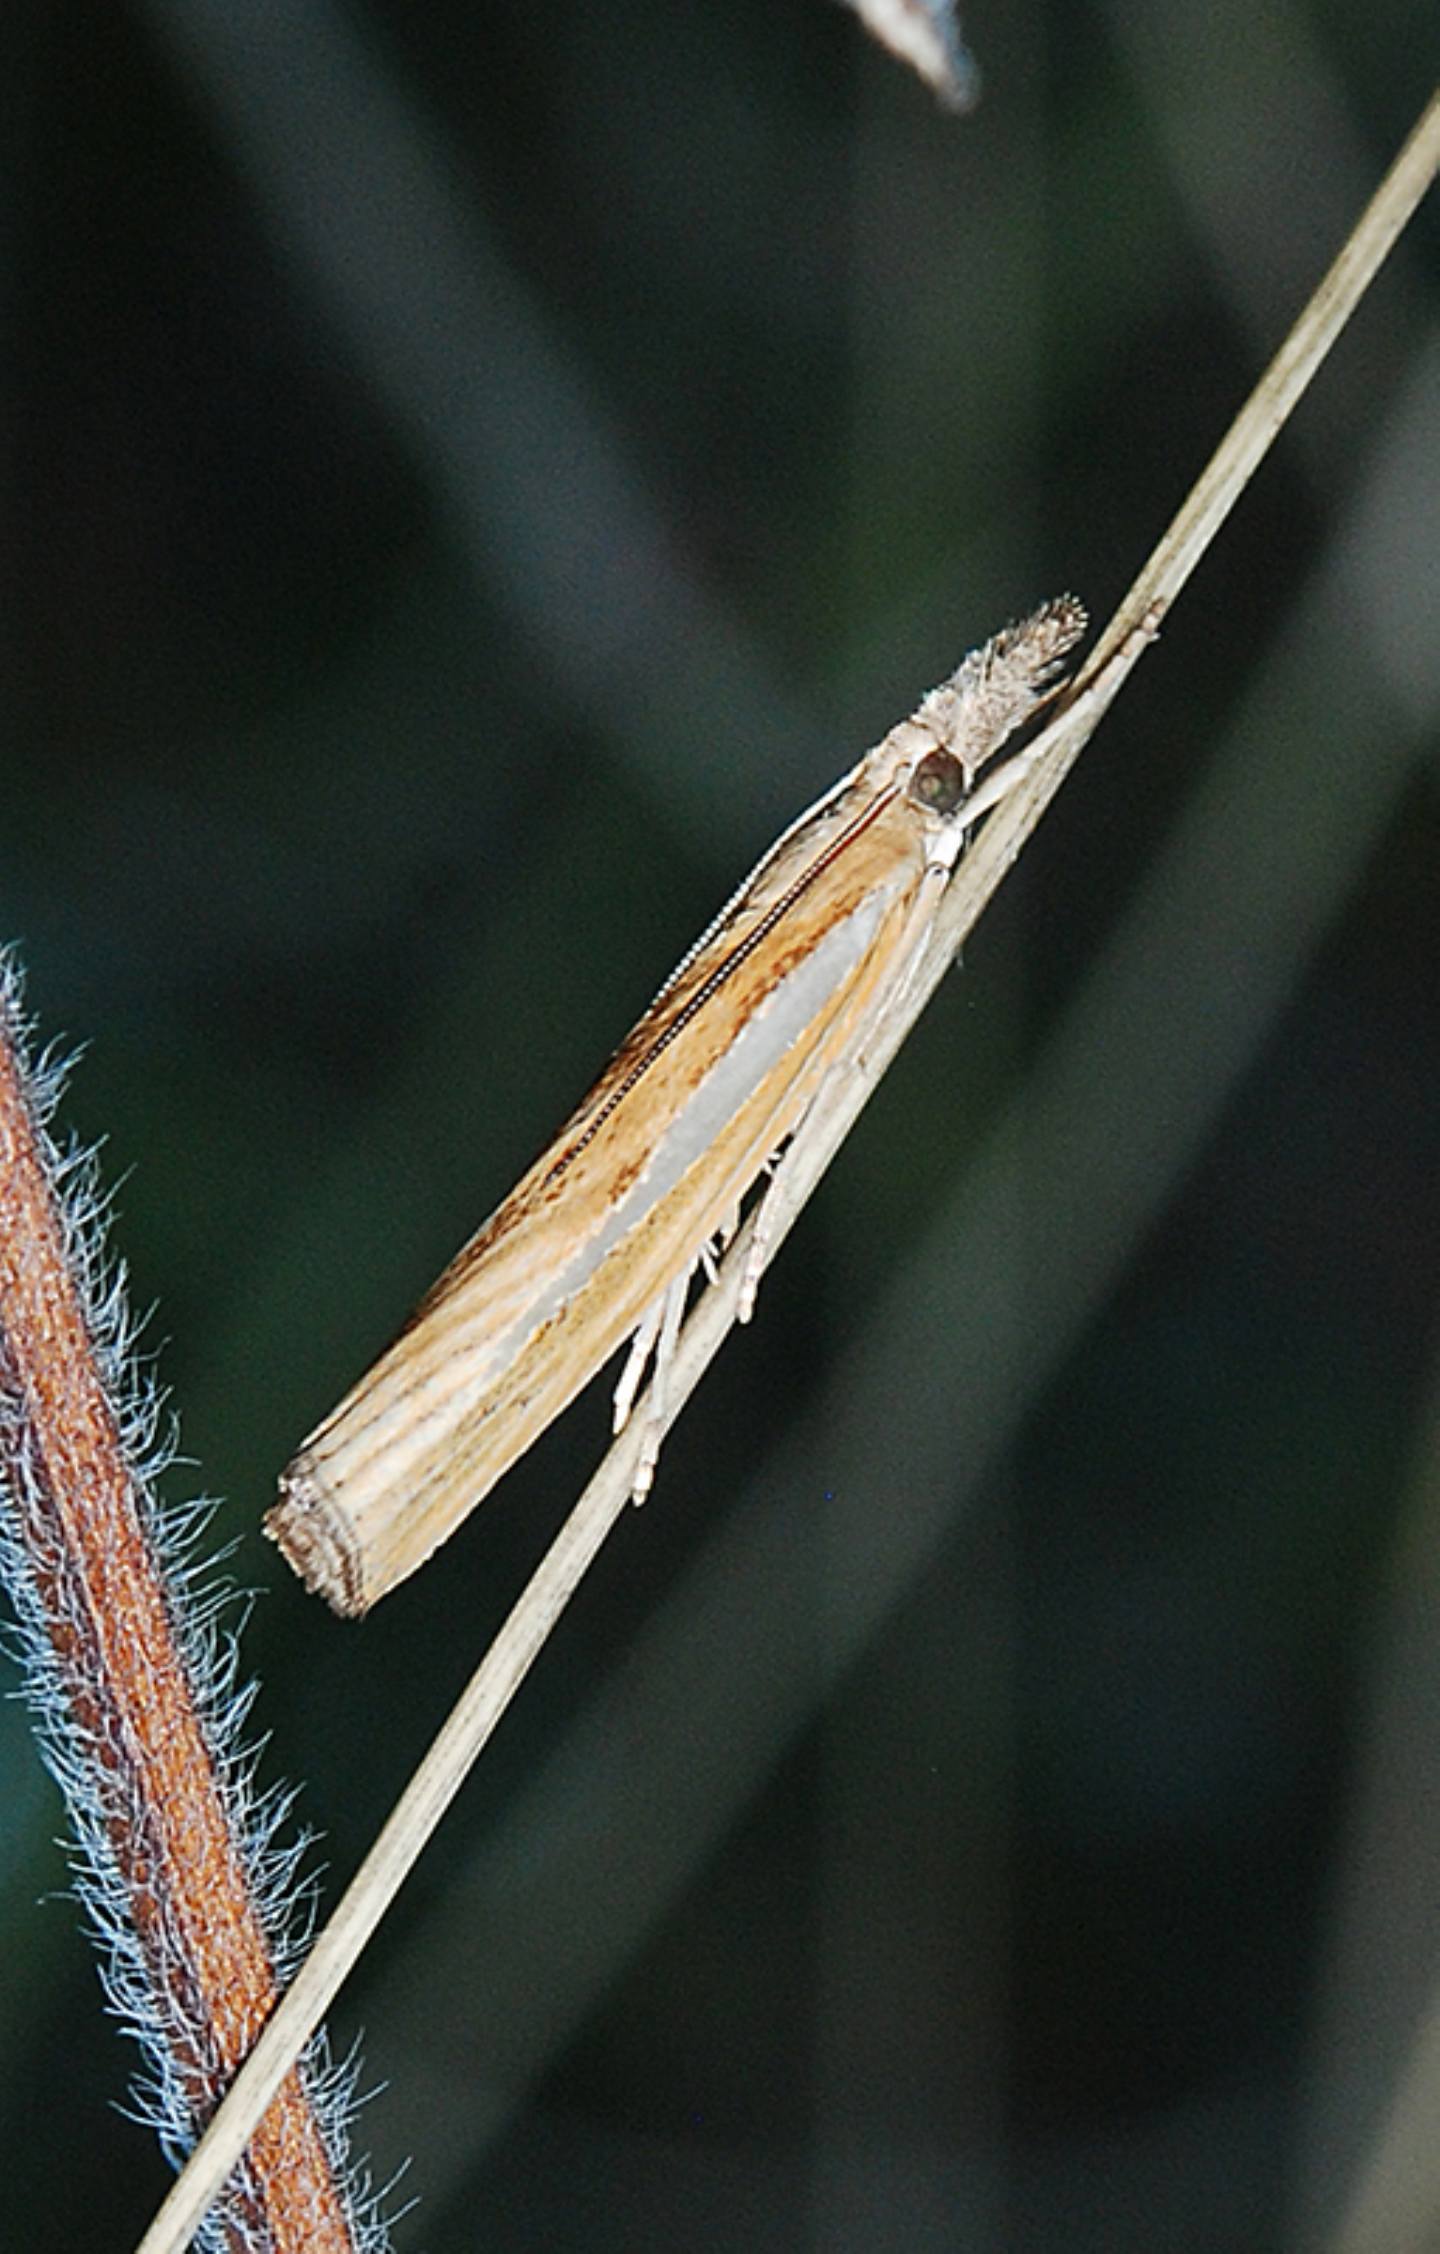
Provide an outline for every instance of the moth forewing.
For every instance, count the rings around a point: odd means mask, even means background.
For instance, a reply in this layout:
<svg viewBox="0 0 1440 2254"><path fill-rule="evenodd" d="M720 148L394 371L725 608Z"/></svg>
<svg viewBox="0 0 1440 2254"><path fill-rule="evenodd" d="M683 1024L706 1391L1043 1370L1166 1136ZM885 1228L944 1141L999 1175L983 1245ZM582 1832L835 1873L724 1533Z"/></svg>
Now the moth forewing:
<svg viewBox="0 0 1440 2254"><path fill-rule="evenodd" d="M676 1272L687 1273L796 1123L830 1054L846 1037L886 954L884 922L903 919L911 888L882 837L853 874L874 879L843 915L793 918L784 964L758 947L688 1016L664 1009L663 1048L632 1084L633 1036L572 1122L440 1279L400 1337L309 1440L285 1475L286 1497L272 1527L300 1569L345 1610L360 1611L420 1563L634 1330Z"/></svg>
<svg viewBox="0 0 1440 2254"><path fill-rule="evenodd" d="M690 1272L732 1223L743 1198L820 1098L829 1074L855 1056L911 970L967 830L972 795L991 803L1005 771L975 792L979 771L1042 698L1058 660L1084 630L1082 609L1067 597L985 645L779 839L663 987L559 1135L433 1286L397 1339L310 1437L287 1468L266 1526L297 1570L341 1612L360 1614L429 1555L610 1356L642 1329L666 1351ZM622 1409L640 1373L627 1365Z"/></svg>

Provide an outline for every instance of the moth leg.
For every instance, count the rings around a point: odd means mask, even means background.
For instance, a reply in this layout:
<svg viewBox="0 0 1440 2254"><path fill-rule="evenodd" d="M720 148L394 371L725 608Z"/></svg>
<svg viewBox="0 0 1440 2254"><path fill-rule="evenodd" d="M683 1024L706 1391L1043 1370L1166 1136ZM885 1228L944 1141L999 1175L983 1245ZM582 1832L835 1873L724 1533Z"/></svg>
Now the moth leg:
<svg viewBox="0 0 1440 2254"><path fill-rule="evenodd" d="M632 1482L631 1496L636 1505L644 1501L652 1486L664 1432L669 1371L686 1304L693 1263L675 1275L652 1314L660 1317L654 1372L646 1406L644 1435Z"/></svg>
<svg viewBox="0 0 1440 2254"><path fill-rule="evenodd" d="M713 1285L718 1281L719 1263L738 1230L740 1219L738 1204L731 1208L725 1218L701 1247L699 1258L708 1283Z"/></svg>
<svg viewBox="0 0 1440 2254"><path fill-rule="evenodd" d="M663 1293L647 1310L633 1335L628 1355L613 1397L612 1431L618 1436L628 1421L663 1320L668 1296Z"/></svg>
<svg viewBox="0 0 1440 2254"><path fill-rule="evenodd" d="M767 1161L763 1170L769 1177L756 1208L753 1232L746 1253L736 1310L736 1321L748 1324L753 1314L760 1280L768 1259L772 1233L774 1196L780 1177L783 1154L776 1154ZM796 1132L804 1126L803 1115Z"/></svg>

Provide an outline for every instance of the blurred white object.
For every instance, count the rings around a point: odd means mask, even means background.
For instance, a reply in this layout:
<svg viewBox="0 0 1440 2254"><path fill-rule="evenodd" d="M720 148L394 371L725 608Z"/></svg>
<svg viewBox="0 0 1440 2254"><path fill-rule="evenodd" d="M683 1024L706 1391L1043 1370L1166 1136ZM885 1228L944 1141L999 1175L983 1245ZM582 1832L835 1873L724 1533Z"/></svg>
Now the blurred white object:
<svg viewBox="0 0 1440 2254"><path fill-rule="evenodd" d="M957 11L952 0L847 0L875 39L912 67L946 105L957 110L969 109L979 97L980 85L979 69L962 42Z"/></svg>

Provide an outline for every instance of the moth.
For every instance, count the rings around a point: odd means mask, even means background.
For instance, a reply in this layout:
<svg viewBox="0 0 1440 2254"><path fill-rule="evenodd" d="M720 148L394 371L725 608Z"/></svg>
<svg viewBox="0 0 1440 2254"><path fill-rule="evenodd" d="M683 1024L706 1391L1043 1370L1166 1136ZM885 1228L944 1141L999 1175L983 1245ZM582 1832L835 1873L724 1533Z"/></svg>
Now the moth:
<svg viewBox="0 0 1440 2254"><path fill-rule="evenodd" d="M1025 749L991 766L1006 741L1058 691L1057 670L1087 625L1082 605L1063 596L993 637L784 832L676 968L551 1144L440 1276L393 1343L307 1439L284 1472L265 1527L307 1584L343 1614L359 1616L427 1559L614 1352L631 1344L614 1394L615 1430L624 1428L653 1365L633 1492L638 1501L651 1486L664 1419L666 1379L694 1274L723 1258L748 1191L783 1165L825 1105L828 1082L863 1054L868 1037L907 988L970 830L1029 770ZM738 1313L748 1319L768 1249L762 1201L746 1258Z"/></svg>

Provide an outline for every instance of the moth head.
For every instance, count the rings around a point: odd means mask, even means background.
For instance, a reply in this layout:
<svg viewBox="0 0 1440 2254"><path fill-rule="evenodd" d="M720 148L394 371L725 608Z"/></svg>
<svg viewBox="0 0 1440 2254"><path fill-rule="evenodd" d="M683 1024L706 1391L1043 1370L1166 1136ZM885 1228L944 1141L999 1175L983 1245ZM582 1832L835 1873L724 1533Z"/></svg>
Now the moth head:
<svg viewBox="0 0 1440 2254"><path fill-rule="evenodd" d="M954 674L923 700L913 719L939 746L957 756L973 785L974 777L1012 735L1052 699L1062 685L1063 662L1087 629L1086 611L1076 598L1067 595L1048 602L1024 620L1007 627L965 658Z"/></svg>
<svg viewBox="0 0 1440 2254"><path fill-rule="evenodd" d="M903 732L910 768L903 787L908 802L923 821L931 865L953 869L969 825L1003 796L1012 771L1018 780L1025 765L1023 758L1004 763L981 782L981 774L1013 733L1035 717L1058 691L1063 660L1086 628L1084 607L1068 595L1048 604L1019 624L1010 626L964 660L953 676L925 698Z"/></svg>

